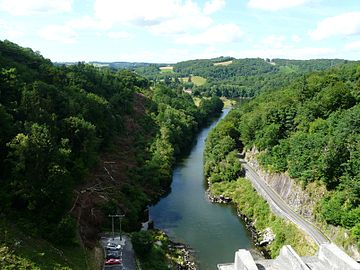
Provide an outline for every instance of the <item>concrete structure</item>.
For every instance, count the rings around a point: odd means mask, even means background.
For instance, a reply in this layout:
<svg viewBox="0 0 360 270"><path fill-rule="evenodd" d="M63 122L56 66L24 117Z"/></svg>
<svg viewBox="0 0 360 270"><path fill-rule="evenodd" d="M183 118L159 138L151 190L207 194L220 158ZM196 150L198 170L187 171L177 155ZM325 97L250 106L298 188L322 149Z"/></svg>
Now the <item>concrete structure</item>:
<svg viewBox="0 0 360 270"><path fill-rule="evenodd" d="M321 244L317 255L310 257L301 257L293 250L291 246L283 246L278 257L272 260L264 260L254 261L254 260L249 251L240 249L235 254L235 258L234 263L222 264L217 265L219 270L360 270L360 264L354 260L338 247L334 244L330 243L324 243L326 244Z"/></svg>

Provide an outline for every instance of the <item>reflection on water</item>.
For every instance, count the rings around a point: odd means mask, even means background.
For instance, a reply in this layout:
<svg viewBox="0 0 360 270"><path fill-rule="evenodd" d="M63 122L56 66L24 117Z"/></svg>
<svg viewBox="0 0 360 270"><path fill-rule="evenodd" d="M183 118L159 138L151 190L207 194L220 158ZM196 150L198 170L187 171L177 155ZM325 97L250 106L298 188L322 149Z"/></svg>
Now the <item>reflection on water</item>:
<svg viewBox="0 0 360 270"><path fill-rule="evenodd" d="M194 249L197 255L202 270L215 270L218 263L231 262L234 260L234 254L237 249L241 248L245 248L249 249L253 247L250 235L246 230L245 225L237 218L235 210L229 206L209 203L205 191L205 182L203 172L203 153L205 145L205 140L210 130L215 126L219 119L225 116L229 111L228 109L223 112L221 117L206 128L198 135L197 142L188 157L179 162L173 173L173 181L171 187L171 192L154 206L150 207L150 217L155 222L155 227L163 230L175 241L182 242L188 245Z"/></svg>

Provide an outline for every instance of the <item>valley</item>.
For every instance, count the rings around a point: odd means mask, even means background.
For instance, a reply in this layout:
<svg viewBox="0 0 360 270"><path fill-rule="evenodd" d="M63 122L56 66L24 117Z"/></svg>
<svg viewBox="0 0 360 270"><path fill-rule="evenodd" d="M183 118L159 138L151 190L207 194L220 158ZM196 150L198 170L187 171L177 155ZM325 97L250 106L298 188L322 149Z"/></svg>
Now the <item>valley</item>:
<svg viewBox="0 0 360 270"><path fill-rule="evenodd" d="M97 269L102 263L103 251L98 241L101 234L112 229L109 215L123 214L123 231L141 241L135 247L137 262L147 269L167 269L169 263L175 268L185 262L173 256L186 256L171 249L179 243L193 251L200 269L216 269L216 264L232 260L234 252L239 248L250 249L257 256L276 257L283 245L290 244L301 255L314 255L317 243L330 239L356 258L359 240L358 136L359 100L359 62L338 59L298 60L248 58L238 59L230 57L185 61L169 65L141 63L53 63L39 54L9 41L1 41L0 68L0 121L1 174L0 208L1 212L0 251L6 261L2 264L17 268L24 264L33 269ZM313 203L307 217L325 232L325 238L316 232L315 243L298 227L272 213L270 207L244 178L252 170L245 165L246 173L238 157L241 152L251 156L251 149L257 149L252 157L259 165L259 169L270 174L286 174L304 191ZM150 204L150 217L157 228L167 232L138 232L146 218L146 209ZM211 203L206 194L207 188L210 195L232 201L233 207ZM33 251L29 251L32 242L37 244ZM267 233L272 240L263 240Z"/></svg>

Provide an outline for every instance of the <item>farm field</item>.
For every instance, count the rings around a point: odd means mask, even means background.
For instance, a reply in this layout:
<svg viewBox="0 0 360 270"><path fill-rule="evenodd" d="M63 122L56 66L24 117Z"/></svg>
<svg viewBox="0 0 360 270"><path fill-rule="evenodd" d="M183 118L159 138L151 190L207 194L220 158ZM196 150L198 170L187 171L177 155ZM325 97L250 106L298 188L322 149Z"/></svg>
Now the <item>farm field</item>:
<svg viewBox="0 0 360 270"><path fill-rule="evenodd" d="M233 63L233 61L231 60L229 61L222 62L214 63L214 66L227 66Z"/></svg>
<svg viewBox="0 0 360 270"><path fill-rule="evenodd" d="M199 76L191 76L191 82L195 83L194 84L194 85L199 86L204 85L206 82L206 78ZM183 81L181 82L188 82L189 77L184 77L180 79Z"/></svg>
<svg viewBox="0 0 360 270"><path fill-rule="evenodd" d="M161 73L172 73L173 71L173 66L163 66L165 67L161 67L159 68Z"/></svg>

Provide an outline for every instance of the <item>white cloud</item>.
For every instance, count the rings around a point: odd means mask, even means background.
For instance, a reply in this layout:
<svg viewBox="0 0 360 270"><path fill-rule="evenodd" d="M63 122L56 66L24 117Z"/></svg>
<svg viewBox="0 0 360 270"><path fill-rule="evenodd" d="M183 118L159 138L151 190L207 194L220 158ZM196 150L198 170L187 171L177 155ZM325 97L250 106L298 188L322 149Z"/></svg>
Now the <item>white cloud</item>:
<svg viewBox="0 0 360 270"><path fill-rule="evenodd" d="M219 10L225 6L225 0L212 0L210 1L205 3L204 12L206 14L211 14Z"/></svg>
<svg viewBox="0 0 360 270"><path fill-rule="evenodd" d="M172 48L166 49L160 52L158 51L141 51L130 53L122 53L116 54L109 59L106 60L110 61L114 61L115 58L119 61L127 61L134 62L132 61L143 62L166 63L174 63L194 59L200 59L211 58L216 57L222 55L223 51L222 50L218 50L214 47L210 47L200 51L196 51L192 48L187 48L181 47L183 48ZM100 59L103 61L105 59Z"/></svg>
<svg viewBox="0 0 360 270"><path fill-rule="evenodd" d="M339 52L333 48L313 47L305 47L301 48L289 48L285 50L281 48L256 49L250 50L245 50L234 52L229 52L229 55L240 58L247 57L273 58L296 59L305 59L328 58L334 58Z"/></svg>
<svg viewBox="0 0 360 270"><path fill-rule="evenodd" d="M285 36L281 35L280 36L274 35L268 35L262 39L259 45L257 45L257 47L266 48L273 48L280 49L288 47L284 44L284 43L286 39Z"/></svg>
<svg viewBox="0 0 360 270"><path fill-rule="evenodd" d="M47 40L60 42L66 44L71 44L75 43L78 36L77 30L84 30L89 29L94 30L108 30L112 26L103 21L97 20L89 16L84 16L74 19L70 20L61 25L49 25L43 28L38 31L38 35L44 39ZM110 32L107 37L114 38L120 38L120 34L117 32ZM124 31L122 34L122 38L124 38ZM96 33L97 35L100 33Z"/></svg>
<svg viewBox="0 0 360 270"><path fill-rule="evenodd" d="M228 43L235 42L239 41L243 34L243 33L239 26L234 24L224 24L220 25L217 25L209 28L203 32L198 34L187 34L181 35L176 38L175 42L180 44L195 45L210 45L222 43Z"/></svg>
<svg viewBox="0 0 360 270"><path fill-rule="evenodd" d="M294 43L298 43L302 40L301 39L298 35L287 36L283 35L278 35L273 34L266 36L261 39L260 42L256 43L253 47L256 49L266 50L273 51L294 49ZM253 40L252 43L254 43Z"/></svg>
<svg viewBox="0 0 360 270"><path fill-rule="evenodd" d="M49 25L38 31L38 35L44 39L46 40L60 42L64 44L72 44L76 42L77 34L75 30L70 27L66 25Z"/></svg>
<svg viewBox="0 0 360 270"><path fill-rule="evenodd" d="M212 19L199 7L199 5L191 0L155 0L151 1L135 0L95 0L94 8L94 12L97 19L108 23L112 25L117 23L134 25L147 27L152 33L160 35L175 35L196 29L203 29L207 27L212 23ZM213 0L211 7L208 5L208 12L214 11L220 7L222 0Z"/></svg>
<svg viewBox="0 0 360 270"><path fill-rule="evenodd" d="M151 1L135 0L95 0L94 10L96 17L102 20L114 23L119 22L127 22L136 23L142 25L150 25L171 17L174 15L181 6L179 5L179 1L173 0L155 0Z"/></svg>
<svg viewBox="0 0 360 270"><path fill-rule="evenodd" d="M26 27L22 25L11 23L5 21L0 19L0 38L1 40L6 39L13 41L15 41L24 36L27 31L26 32Z"/></svg>
<svg viewBox="0 0 360 270"><path fill-rule="evenodd" d="M248 5L251 8L261 9L265 10L276 11L284 9L291 8L298 6L304 5L306 3L310 1L308 0L249 0Z"/></svg>
<svg viewBox="0 0 360 270"><path fill-rule="evenodd" d="M358 41L354 41L349 43L345 45L345 49L347 50L356 51L360 51L360 40L356 40Z"/></svg>
<svg viewBox="0 0 360 270"><path fill-rule="evenodd" d="M159 55L154 52L155 51L144 50L140 50L136 52L121 52L121 50L113 53L110 58L103 58L95 59L95 61L109 61L107 62L114 61L119 61L138 62L153 62ZM94 61L93 59L89 59L89 61ZM158 62L162 62L160 58ZM164 54L161 56L164 57ZM154 61L157 62L157 60Z"/></svg>
<svg viewBox="0 0 360 270"><path fill-rule="evenodd" d="M298 43L301 41L301 37L297 35L292 35L291 39L292 39L293 42Z"/></svg>
<svg viewBox="0 0 360 270"><path fill-rule="evenodd" d="M104 21L100 21L93 18L89 16L82 16L84 17L77 18L69 21L65 23L65 25L72 28L73 29L100 29L102 30L111 28L111 25L107 23Z"/></svg>
<svg viewBox="0 0 360 270"><path fill-rule="evenodd" d="M73 0L0 0L0 9L9 13L16 16L33 15L50 14L54 14L66 12L70 12L72 10L72 6Z"/></svg>
<svg viewBox="0 0 360 270"><path fill-rule="evenodd" d="M326 47L310 47L306 46L302 47L295 47L290 38L282 35L270 35L265 37L256 45L251 49L237 50L227 51L226 53L222 53L222 55L229 55L238 58L267 58L274 59L272 58L295 59L303 60L307 59L330 58L338 57L340 58L344 56L344 52L340 50L334 48ZM287 43L288 40L291 43Z"/></svg>
<svg viewBox="0 0 360 270"><path fill-rule="evenodd" d="M315 30L309 32L310 37L315 40L322 40L331 37L340 35L345 36L351 35L360 34L360 12L347 12L349 13L344 13L337 16L329 17L319 22Z"/></svg>
<svg viewBox="0 0 360 270"><path fill-rule="evenodd" d="M130 33L125 31L120 31L118 32L110 32L106 35L110 38L113 39L128 39L134 36Z"/></svg>
<svg viewBox="0 0 360 270"><path fill-rule="evenodd" d="M168 20L164 20L164 21L155 25L149 26L149 30L153 33L159 35L176 35L183 34L190 31L198 30L204 29L210 26L213 22L211 18L203 15L199 13L197 14L191 13L184 10L182 16L177 16Z"/></svg>

